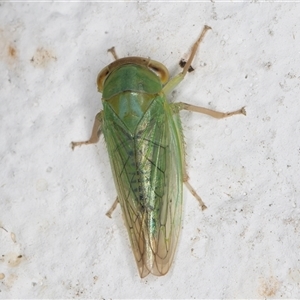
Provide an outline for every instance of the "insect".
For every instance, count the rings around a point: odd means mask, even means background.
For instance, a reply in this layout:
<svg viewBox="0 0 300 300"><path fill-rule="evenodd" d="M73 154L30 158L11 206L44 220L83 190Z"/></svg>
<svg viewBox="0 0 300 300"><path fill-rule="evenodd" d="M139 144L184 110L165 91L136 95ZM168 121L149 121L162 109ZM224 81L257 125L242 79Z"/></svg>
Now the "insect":
<svg viewBox="0 0 300 300"><path fill-rule="evenodd" d="M100 72L97 79L98 91L102 93L103 110L96 115L91 137L87 141L71 143L72 149L83 144L91 144L99 141L99 136L103 133L106 143L115 184L117 191L117 198L107 214L110 218L115 207L120 204L140 276L144 277L151 273L157 276L166 275L172 263L181 226L182 210L182 196L183 182L198 201L202 209L206 208L205 204L190 184L186 169L183 136L179 112L185 110L206 114L219 119L239 114L246 114L244 108L231 112L223 113L181 102L177 103L170 103L166 97L184 78L191 66L193 59L200 44L210 27L205 25L200 36L193 46L188 60L182 64L183 69L181 73L169 80L169 73L166 67L162 64L149 58L135 57L118 58L114 48L108 50L114 55L115 60Z"/></svg>

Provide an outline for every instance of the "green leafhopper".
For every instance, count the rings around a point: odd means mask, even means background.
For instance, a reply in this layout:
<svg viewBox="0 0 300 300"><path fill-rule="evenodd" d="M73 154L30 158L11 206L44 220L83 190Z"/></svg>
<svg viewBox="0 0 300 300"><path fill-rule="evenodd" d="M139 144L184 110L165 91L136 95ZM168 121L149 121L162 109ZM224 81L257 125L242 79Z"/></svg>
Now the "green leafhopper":
<svg viewBox="0 0 300 300"><path fill-rule="evenodd" d="M166 97L184 78L188 71L193 70L190 66L200 44L210 27L205 25L200 36L192 48L188 61L182 64L183 69L181 73L169 80L169 73L166 67L160 63L148 58L136 57L118 58L113 48L109 50L116 60L104 68L97 77L98 91L102 93L103 110L96 115L91 136L89 140L82 142L72 142L72 148L85 144L97 143L102 132L106 142L115 185L117 190L117 198L112 207L107 213L109 217L119 202L120 203L140 276L144 277L151 273L157 276L166 275L172 263L181 226L182 202L182 188L184 183L199 203L202 209L206 208L205 204L189 183L186 169L182 128L179 114L180 110L187 110L205 114L219 119L239 114L246 114L244 108L228 113L223 113L181 102L177 103L170 103Z"/></svg>

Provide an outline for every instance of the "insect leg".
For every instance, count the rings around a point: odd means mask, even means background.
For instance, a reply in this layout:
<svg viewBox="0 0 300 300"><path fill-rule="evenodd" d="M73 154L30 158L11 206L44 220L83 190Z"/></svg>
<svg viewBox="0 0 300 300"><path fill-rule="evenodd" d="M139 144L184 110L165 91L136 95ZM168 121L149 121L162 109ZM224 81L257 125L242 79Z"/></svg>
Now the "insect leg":
<svg viewBox="0 0 300 300"><path fill-rule="evenodd" d="M119 202L118 197L117 197L112 206L108 211L106 214L106 217L107 215L110 219L113 212L117 206Z"/></svg>
<svg viewBox="0 0 300 300"><path fill-rule="evenodd" d="M200 36L196 42L194 44L192 48L191 53L188 59L183 68L183 71L176 76L174 77L164 86L163 91L166 95L167 94L175 88L184 78L187 72L189 71L191 64L198 49L200 44L204 37L206 33L212 27L205 25L202 31Z"/></svg>
<svg viewBox="0 0 300 300"><path fill-rule="evenodd" d="M98 142L100 137L102 124L103 116L103 114L101 110L96 116L95 119L91 135L90 139L86 141L75 142L71 142L71 147L73 151L75 147L83 145L93 144Z"/></svg>
<svg viewBox="0 0 300 300"><path fill-rule="evenodd" d="M118 60L118 57L115 50L115 47L113 47L109 49L106 51L110 52L113 56L115 60Z"/></svg>
<svg viewBox="0 0 300 300"><path fill-rule="evenodd" d="M192 49L190 56L185 65L182 72L183 77L185 76L189 69L196 53L198 48L206 33L212 27L205 25L202 31L200 36L193 46Z"/></svg>
<svg viewBox="0 0 300 300"><path fill-rule="evenodd" d="M203 107L191 105L186 103L180 102L181 103L176 103L172 104L174 112L175 111L179 111L183 109L191 111L205 114L215 118L220 119L228 117L239 114L247 115L244 107L238 110L231 112L224 113L208 109ZM184 164L183 169L183 181L187 187L194 197L198 200L200 205L202 209L203 210L207 208L201 198L193 188L188 181L189 178L186 171L186 167Z"/></svg>
<svg viewBox="0 0 300 300"><path fill-rule="evenodd" d="M202 107L181 102L179 103L175 103L174 105L178 106L179 110L186 110L204 114L208 115L214 118L220 119L228 117L235 115L240 114L246 115L246 111L244 107L238 110L230 112L227 112L225 113L212 110Z"/></svg>
<svg viewBox="0 0 300 300"><path fill-rule="evenodd" d="M204 203L200 196L199 196L195 190L190 184L188 181L189 178L187 174L185 168L184 171L183 181L186 186L191 193L198 201L200 205L202 210L205 210L207 207Z"/></svg>

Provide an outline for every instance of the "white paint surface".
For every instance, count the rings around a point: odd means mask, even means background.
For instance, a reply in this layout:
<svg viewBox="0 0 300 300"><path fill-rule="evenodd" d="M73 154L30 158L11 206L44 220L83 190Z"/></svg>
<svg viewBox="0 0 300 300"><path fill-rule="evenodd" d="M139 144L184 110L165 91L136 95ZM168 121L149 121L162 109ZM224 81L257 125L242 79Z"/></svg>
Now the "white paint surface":
<svg viewBox="0 0 300 300"><path fill-rule="evenodd" d="M300 3L133 3L0 3L0 116L1 132L0 155L1 168L0 193L0 298L215 298L292 298L300 298L299 148L300 120L299 88L300 80ZM148 56L165 64L173 75L180 71L178 61L187 56L190 48L206 23L214 29L207 34L193 65L195 69L176 90L176 101L183 101L223 111L234 110L246 105L247 117L237 116L222 121L183 111L182 117L187 147L187 161L191 183L209 207L203 213L191 195L185 190L183 228L173 266L167 275L159 278L150 275L142 281L139 277L119 207L110 219L105 216L116 195L104 142L71 152L70 141L86 139L90 134L95 114L101 109L101 96L97 91L95 82L98 72L113 60L106 50L115 45L119 56Z"/></svg>

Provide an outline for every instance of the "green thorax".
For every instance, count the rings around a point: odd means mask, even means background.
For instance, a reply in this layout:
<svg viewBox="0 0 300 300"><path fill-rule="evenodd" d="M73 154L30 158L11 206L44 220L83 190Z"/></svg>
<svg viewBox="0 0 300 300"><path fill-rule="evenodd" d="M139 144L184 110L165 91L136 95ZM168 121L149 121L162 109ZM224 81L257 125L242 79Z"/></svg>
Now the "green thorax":
<svg viewBox="0 0 300 300"><path fill-rule="evenodd" d="M162 84L159 77L153 72L147 68L147 67L135 64L126 64L121 66L112 72L105 81L103 91L103 99L107 100L108 99L115 95L126 91L139 92L151 94L155 94L161 91L162 87Z"/></svg>
<svg viewBox="0 0 300 300"><path fill-rule="evenodd" d="M115 117L118 117L125 125L131 134L134 134L139 123L142 119L153 101L162 90L162 85L158 76L146 67L134 64L128 64L120 67L111 73L105 81L103 92L103 102L104 110L108 113L107 109L110 108L114 113Z"/></svg>
<svg viewBox="0 0 300 300"><path fill-rule="evenodd" d="M112 97L108 100L104 101L103 105L105 110L108 114L108 107L114 112L114 116L121 120L131 134L135 134L136 129L138 125L144 116L149 107L155 98L155 95L150 94L146 94L128 91L126 91Z"/></svg>

